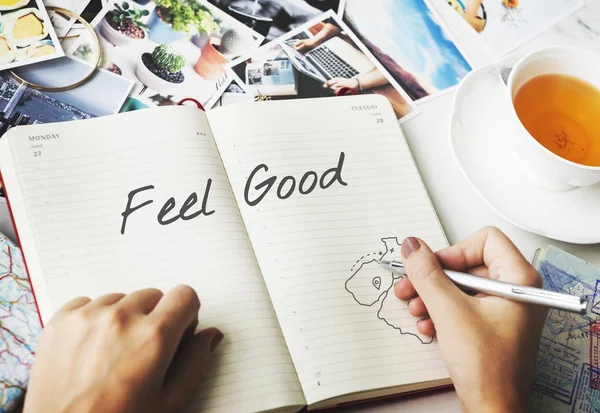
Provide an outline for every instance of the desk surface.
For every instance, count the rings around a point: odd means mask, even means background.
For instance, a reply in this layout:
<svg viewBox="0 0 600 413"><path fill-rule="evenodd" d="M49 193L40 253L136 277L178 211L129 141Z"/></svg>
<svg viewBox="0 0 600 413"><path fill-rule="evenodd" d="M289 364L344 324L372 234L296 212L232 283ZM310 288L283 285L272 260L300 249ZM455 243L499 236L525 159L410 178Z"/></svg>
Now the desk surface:
<svg viewBox="0 0 600 413"><path fill-rule="evenodd" d="M492 225L499 227L513 240L530 261L536 249L551 243L600 266L600 244L587 246L569 244L558 242L520 230L504 220L488 207L476 193L463 175L452 155L448 133L452 100L455 93L451 92L422 104L422 114L403 125L409 144L450 243L455 243L481 227ZM586 0L588 6L554 28L535 38L516 52L523 52L549 45L573 45L594 49L600 52L600 0ZM446 413L460 413L460 406L454 391L445 391L432 394L388 401L371 405L363 405L346 408L345 412L389 413L393 412L416 413L425 410ZM489 59L482 51L483 47L476 35L440 0L435 0L440 12L451 11L443 15L450 20L452 33L459 38L469 56L483 64ZM2 202L0 205L0 231L10 236L11 231Z"/></svg>

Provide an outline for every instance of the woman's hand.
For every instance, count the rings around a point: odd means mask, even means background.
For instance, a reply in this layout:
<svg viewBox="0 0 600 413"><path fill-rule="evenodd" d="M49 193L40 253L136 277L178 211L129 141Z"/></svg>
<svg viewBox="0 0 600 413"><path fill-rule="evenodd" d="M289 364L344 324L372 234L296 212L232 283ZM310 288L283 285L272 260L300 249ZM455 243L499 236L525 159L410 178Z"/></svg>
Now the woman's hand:
<svg viewBox="0 0 600 413"><path fill-rule="evenodd" d="M305 53L313 49L319 45L319 42L317 42L315 37L311 37L313 38L307 39L298 40L293 46L297 51L301 53Z"/></svg>
<svg viewBox="0 0 600 413"><path fill-rule="evenodd" d="M408 307L411 315L422 318L417 323L418 331L426 335L436 335L444 358L465 412L505 412L518 413L525 412L532 378L534 372L542 328L548 310L544 307L514 302L502 298L480 294L470 296L463 292L443 273L442 268L467 272L480 276L512 283L538 287L542 285L542 278L508 238L496 228L487 228L477 232L462 242L434 254L423 241L413 238L406 239L402 244L403 260L408 276L395 284L394 291L398 298L410 301Z"/></svg>
<svg viewBox="0 0 600 413"><path fill-rule="evenodd" d="M164 412L177 412L184 408L199 385L209 363L211 353L224 337L219 330L212 328L193 334L198 323L199 299L193 289L181 285L165 294L155 289L140 290L129 295L111 294L92 300L83 297L72 300L59 310L44 329L39 342L24 406L24 413L101 412L105 413Z"/></svg>
<svg viewBox="0 0 600 413"><path fill-rule="evenodd" d="M358 92L359 90L359 84L357 79L355 78L348 79L344 78L332 78L323 84L323 88L327 88L331 90L336 93L343 88L348 88L353 89Z"/></svg>

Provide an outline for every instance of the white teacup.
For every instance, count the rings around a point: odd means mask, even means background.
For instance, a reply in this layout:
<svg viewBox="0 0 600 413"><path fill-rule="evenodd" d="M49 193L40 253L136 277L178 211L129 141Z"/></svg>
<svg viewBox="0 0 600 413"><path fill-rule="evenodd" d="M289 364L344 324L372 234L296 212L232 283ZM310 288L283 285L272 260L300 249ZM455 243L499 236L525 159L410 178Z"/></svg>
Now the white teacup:
<svg viewBox="0 0 600 413"><path fill-rule="evenodd" d="M600 182L600 166L596 167L578 164L560 157L543 146L528 132L519 119L514 107L513 99L520 88L527 82L533 78L544 74L563 74L578 78L594 86L600 90L600 55L587 50L570 47L552 47L536 51L525 56L518 61L511 71L507 81L508 92L511 108L511 123L514 123L516 132L511 136L515 155L518 164L529 177L540 186L554 190L565 190L577 187L591 185ZM595 138L600 139L600 135Z"/></svg>

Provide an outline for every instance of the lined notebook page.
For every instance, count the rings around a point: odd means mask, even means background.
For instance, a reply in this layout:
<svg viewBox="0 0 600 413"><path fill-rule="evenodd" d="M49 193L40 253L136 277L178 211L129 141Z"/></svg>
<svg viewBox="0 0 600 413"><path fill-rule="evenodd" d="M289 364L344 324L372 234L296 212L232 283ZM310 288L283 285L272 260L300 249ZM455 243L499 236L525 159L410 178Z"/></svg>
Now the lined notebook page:
<svg viewBox="0 0 600 413"><path fill-rule="evenodd" d="M408 235L423 237L434 249L446 247L446 241L393 112L385 99L377 96L324 98L310 101L282 101L221 108L207 113L260 266L309 404L350 393L448 378L437 343L416 333L415 319L408 314L406 304L393 297L391 273L380 268L375 261L381 258L399 258L399 242ZM319 185L309 194L301 194L298 188L306 171L314 171L320 179L324 171L337 166L342 152L345 154L340 178L346 185L336 181L324 190ZM250 207L244 196L245 186L249 180L248 202L254 203L266 190L262 182L273 176L278 178L259 204ZM303 191L308 193L315 175L310 174L304 181ZM259 164L266 164L268 171L262 168L252 177L251 173ZM292 182L287 175L295 177L297 187L291 193ZM323 183L327 185L335 174L329 173Z"/></svg>
<svg viewBox="0 0 600 413"><path fill-rule="evenodd" d="M112 292L129 292L154 286L165 291L179 284L188 284L197 291L201 299L200 328L216 326L226 334L191 411L216 412L247 412L305 403L298 380L209 127L203 112L186 106L145 110L91 121L44 125L16 129L3 139L0 163L44 322L61 304L79 295L95 297ZM199 200L185 215L200 211L208 179L212 180L205 211L214 213L187 220L180 219L168 225L158 224L157 214L171 196L177 205L164 219L176 216L189 194L196 192ZM129 215L122 235L122 216L130 191L149 185L155 188L137 193L132 199L132 208L153 199L154 201ZM28 139L41 134L48 139Z"/></svg>

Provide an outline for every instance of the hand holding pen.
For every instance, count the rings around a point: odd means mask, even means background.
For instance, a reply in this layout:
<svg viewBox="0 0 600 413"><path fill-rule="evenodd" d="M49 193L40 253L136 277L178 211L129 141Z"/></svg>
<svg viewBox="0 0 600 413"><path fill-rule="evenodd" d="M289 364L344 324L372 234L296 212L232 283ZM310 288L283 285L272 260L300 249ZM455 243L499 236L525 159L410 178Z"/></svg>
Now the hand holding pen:
<svg viewBox="0 0 600 413"><path fill-rule="evenodd" d="M514 301L544 306L581 315L589 314L591 302L583 296L560 293L539 288L506 282L458 271L443 269L444 274L456 285L463 291L475 294L481 293L503 298ZM404 265L401 261L390 261L382 260L378 262L382 267L401 275L407 275L406 269Z"/></svg>
<svg viewBox="0 0 600 413"><path fill-rule="evenodd" d="M409 238L402 242L402 260L408 276L398 281L394 287L394 293L400 299L409 300L408 309L411 315L418 317L417 330L422 334L436 337L457 392L466 411L486 412L485 406L503 407L494 411L526 412L531 380L533 376L541 334L548 307L539 305L529 305L492 295L467 295L445 274L443 269L465 272L503 282L532 287L542 287L541 276L502 232L495 228L486 228L455 245L435 253L421 240ZM474 380L475 377L486 377L486 381Z"/></svg>

